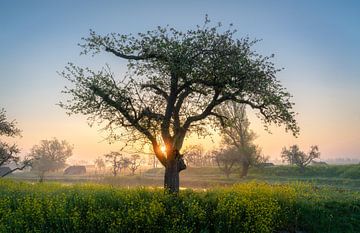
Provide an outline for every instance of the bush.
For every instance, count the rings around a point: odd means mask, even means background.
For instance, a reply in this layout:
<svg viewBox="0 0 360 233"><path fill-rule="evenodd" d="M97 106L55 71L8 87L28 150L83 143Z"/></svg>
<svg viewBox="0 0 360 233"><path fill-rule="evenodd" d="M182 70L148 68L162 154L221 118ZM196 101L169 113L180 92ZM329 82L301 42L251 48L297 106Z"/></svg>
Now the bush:
<svg viewBox="0 0 360 233"><path fill-rule="evenodd" d="M358 193L341 191L319 188L306 184L282 185L270 185L263 183L246 183L227 188L218 188L205 191L182 190L177 197L166 193L161 189L121 189L103 185L91 185L87 184L68 186L53 183L35 184L16 182L8 180L0 180L0 232L267 232L304 230L308 232L359 232L360 226L360 198Z"/></svg>

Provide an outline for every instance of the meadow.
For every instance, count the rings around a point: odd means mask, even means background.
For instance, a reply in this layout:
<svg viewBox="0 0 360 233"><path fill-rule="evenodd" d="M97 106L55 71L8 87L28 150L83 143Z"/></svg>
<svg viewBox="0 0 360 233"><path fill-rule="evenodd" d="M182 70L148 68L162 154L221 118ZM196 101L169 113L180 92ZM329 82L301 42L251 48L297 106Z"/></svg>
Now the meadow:
<svg viewBox="0 0 360 233"><path fill-rule="evenodd" d="M206 189L221 186L227 186L252 181L257 181L266 182L272 184L290 184L294 182L306 182L321 187L332 187L349 190L360 191L360 165L355 164L349 165L339 165L311 166L307 167L303 173L296 166L278 166L258 168L250 168L247 178L239 178L239 171L235 171L228 180L223 173L216 167L189 167L180 174L181 178L181 185L183 188ZM132 176L128 173L121 173L114 178L109 172L102 173L91 171L84 175L63 175L62 171L58 172L47 173L46 180L72 184L77 183L89 182L93 183L108 184L124 187L140 187L144 186L159 187L163 186L164 168L154 168L146 169L142 168L141 170L137 171L136 175ZM15 173L8 178L19 180L35 182L39 179L34 173L30 172L24 173Z"/></svg>
<svg viewBox="0 0 360 233"><path fill-rule="evenodd" d="M90 184L66 185L58 183L34 183L6 180L0 180L0 232L293 232L297 231L308 232L359 232L360 226L360 196L358 192L327 188L319 188L310 184L300 183L272 185L260 182L251 182L223 188L219 187L204 191L187 189L181 191L179 195L175 197L171 194L164 193L163 189L151 188L121 188L108 185Z"/></svg>
<svg viewBox="0 0 360 233"><path fill-rule="evenodd" d="M168 194L161 190L163 169L151 169L134 176L124 175L113 177L104 175L72 176L63 176L57 173L49 174L47 182L41 183L36 182L34 175L30 173L16 174L0 181L0 232L283 232L360 232L360 202L358 165L333 166L319 166L309 167L305 173L300 173L295 167L281 166L262 168L252 168L247 179L239 179L237 174L233 174L228 180L215 168L189 168L182 175L182 189L179 195Z"/></svg>

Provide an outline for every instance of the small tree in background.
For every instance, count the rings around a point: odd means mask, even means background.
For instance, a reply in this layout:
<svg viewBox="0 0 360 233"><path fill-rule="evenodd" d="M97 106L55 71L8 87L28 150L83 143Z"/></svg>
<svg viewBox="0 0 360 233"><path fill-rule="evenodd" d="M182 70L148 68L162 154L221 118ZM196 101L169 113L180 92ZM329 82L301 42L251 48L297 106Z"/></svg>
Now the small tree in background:
<svg viewBox="0 0 360 233"><path fill-rule="evenodd" d="M1 177L3 177L17 170L22 170L26 167L31 165L31 163L30 159L26 158L25 159L21 161L20 157L19 156L20 151L16 144L11 145L7 143L0 141L0 167L11 164L15 164L17 167L13 168L2 174L1 173ZM0 136L14 137L19 136L21 131L16 126L16 122L14 121L8 121L6 116L6 112L4 109L0 109Z"/></svg>
<svg viewBox="0 0 360 233"><path fill-rule="evenodd" d="M32 160L32 170L38 174L40 183L44 180L45 174L50 171L54 171L65 167L66 160L72 155L73 147L69 143L64 140L60 141L55 138L51 140L42 140L39 145L33 146L29 155Z"/></svg>
<svg viewBox="0 0 360 233"><path fill-rule="evenodd" d="M242 168L241 175L239 176L243 177L247 176L250 165L255 165L259 163L258 159L264 159L261 154L261 150L254 142L256 135L249 127L250 123L247 117L246 110L246 105L237 103L233 101L228 101L221 106L217 109L217 113L226 117L223 121L222 128L221 126L220 130L222 137L222 144L228 147L235 147L237 150L237 154L239 163Z"/></svg>
<svg viewBox="0 0 360 233"><path fill-rule="evenodd" d="M130 159L126 157L125 157L119 152L111 152L109 153L104 155L106 161L110 163L111 165L112 172L113 176L115 176L123 170L129 167L131 163Z"/></svg>
<svg viewBox="0 0 360 233"><path fill-rule="evenodd" d="M213 151L215 160L220 170L225 174L228 179L230 175L230 174L234 172L236 169L236 165L237 163L238 165L240 157L239 159L237 148L233 147L228 147L230 148L227 148L217 152L214 152Z"/></svg>
<svg viewBox="0 0 360 233"><path fill-rule="evenodd" d="M113 176L117 176L118 172L120 172L122 168L122 164L121 164L123 157L123 155L119 152L111 152L109 153L104 155L106 161L110 163L111 165L112 172Z"/></svg>
<svg viewBox="0 0 360 233"><path fill-rule="evenodd" d="M298 146L299 145L292 145L288 150L285 146L282 150L281 155L282 159L292 165L295 165L299 167L301 172L304 172L306 166L310 164L314 159L319 158L320 158L320 153L317 145L311 147L310 151L307 154L300 150Z"/></svg>
<svg viewBox="0 0 360 233"><path fill-rule="evenodd" d="M157 168L159 163L159 161L154 154L148 154L149 158L148 159L148 165L151 165L153 169L154 168Z"/></svg>
<svg viewBox="0 0 360 233"><path fill-rule="evenodd" d="M196 166L201 167L199 166L204 166L205 161L204 160L204 148L200 145L192 145L185 148L183 154L184 152L184 157L187 164L187 165L192 166Z"/></svg>
<svg viewBox="0 0 360 233"><path fill-rule="evenodd" d="M129 168L131 172L132 175L134 175L136 170L140 167L142 161L140 156L137 154L133 154L128 158L129 160Z"/></svg>
<svg viewBox="0 0 360 233"><path fill-rule="evenodd" d="M106 167L105 162L103 159L104 158L99 157L93 162L95 163L95 167L98 169L100 170L98 171L104 171L102 170Z"/></svg>

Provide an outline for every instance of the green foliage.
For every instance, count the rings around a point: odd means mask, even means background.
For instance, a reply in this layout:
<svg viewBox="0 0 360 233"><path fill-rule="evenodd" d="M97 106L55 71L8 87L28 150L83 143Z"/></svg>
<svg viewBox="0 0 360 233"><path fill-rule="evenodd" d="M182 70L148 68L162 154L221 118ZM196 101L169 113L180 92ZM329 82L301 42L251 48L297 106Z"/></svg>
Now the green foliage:
<svg viewBox="0 0 360 233"><path fill-rule="evenodd" d="M353 164L351 165L319 165L307 166L304 172L301 172L297 167L291 166L277 166L262 168L252 168L250 171L251 175L264 176L274 176L295 177L299 177L297 176L306 177L310 177L317 178L315 177L326 178L335 178L342 177L340 178L359 179L360 177L360 164Z"/></svg>
<svg viewBox="0 0 360 233"><path fill-rule="evenodd" d="M178 196L166 193L161 189L119 189L108 186L94 185L78 185L68 186L52 183L33 184L0 179L0 232L271 232L283 230L291 231L302 230L309 232L359 232L360 226L360 197L359 193L320 188L308 184L280 185L270 185L263 183L249 183L238 185L228 188L219 188L206 191L183 190Z"/></svg>
<svg viewBox="0 0 360 233"><path fill-rule="evenodd" d="M182 148L185 138L193 133L203 136L209 134L209 127L216 126L218 122L223 122L226 117L215 112L216 108L230 101L250 106L255 109L266 127L271 124L282 125L296 136L299 132L290 93L282 86L276 75L280 70L272 63L273 55L267 56L261 55L254 50L254 46L258 41L247 38L237 39L233 29L224 30L221 25L211 26L207 16L204 25L184 31L168 27L161 27L135 35L124 35L116 33L100 35L91 30L89 36L84 38L80 45L83 49L82 54L90 54L107 53L127 61L128 73L123 77L116 76L108 66L99 71L81 67L71 63L59 74L69 81L63 92L69 97L58 104L70 114L84 114L91 124L97 123L105 125L104 129L109 132L109 140L127 139L131 143L138 141L149 143L158 159L166 169L165 186L176 193L179 188L179 172L185 168L183 157L178 153ZM166 148L166 154L161 149L163 144ZM123 129L119 135L119 128Z"/></svg>
<svg viewBox="0 0 360 233"><path fill-rule="evenodd" d="M16 127L16 121L8 121L6 114L6 112L3 108L1 109L0 110L0 135L8 136L10 137L19 136L21 131L21 130Z"/></svg>
<svg viewBox="0 0 360 233"><path fill-rule="evenodd" d="M0 172L0 177L3 177L17 170L21 170L30 165L30 160L27 158L21 161L19 156L20 150L16 144L11 145L7 143L0 140L0 167L12 164L18 165L16 167L5 172ZM11 137L20 136L21 130L17 128L15 120L11 121L10 122L7 118L5 109L0 109L0 136L4 136Z"/></svg>
<svg viewBox="0 0 360 233"><path fill-rule="evenodd" d="M360 165L351 165L353 166L349 166L348 169L344 170L340 175L341 177L346 178L355 179L359 179L360 177Z"/></svg>
<svg viewBox="0 0 360 233"><path fill-rule="evenodd" d="M292 165L296 165L302 170L300 171L304 171L305 167L311 163L314 159L319 158L320 158L320 153L318 147L319 146L311 146L311 150L307 154L299 149L298 145L293 145L288 149L285 147L282 149L281 156L283 160L288 162Z"/></svg>
<svg viewBox="0 0 360 233"><path fill-rule="evenodd" d="M32 169L38 173L40 181L42 181L46 172L59 169L64 167L67 159L72 155L73 147L69 143L64 140L60 141L54 138L50 140L41 140L40 145L34 145L31 150L29 157L33 160L32 165Z"/></svg>

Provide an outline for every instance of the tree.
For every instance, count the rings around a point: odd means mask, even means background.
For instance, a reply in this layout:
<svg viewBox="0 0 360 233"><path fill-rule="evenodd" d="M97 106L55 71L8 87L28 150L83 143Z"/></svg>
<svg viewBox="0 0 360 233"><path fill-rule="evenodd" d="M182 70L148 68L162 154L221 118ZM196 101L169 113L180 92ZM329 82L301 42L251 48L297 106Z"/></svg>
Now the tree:
<svg viewBox="0 0 360 233"><path fill-rule="evenodd" d="M230 175L232 173L233 173L236 168L236 164L239 162L239 158L237 148L233 147L228 147L230 148L222 149L222 150L218 152L214 152L215 156L215 160L220 170L225 174L228 179Z"/></svg>
<svg viewBox="0 0 360 233"><path fill-rule="evenodd" d="M228 101L221 106L217 109L217 113L224 116L227 116L223 123L223 127L221 127L222 143L228 146L233 146L237 148L240 165L242 166L241 177L247 176L249 167L256 164L258 159L263 159L260 148L253 143L254 139L256 138L256 134L249 128L250 124L246 114L246 105L242 104L232 101Z"/></svg>
<svg viewBox="0 0 360 233"><path fill-rule="evenodd" d="M123 78L117 79L108 66L99 71L94 71L89 68L83 68L70 63L60 75L70 81L70 86L65 87L64 92L72 97L65 102L60 102L60 106L67 110L69 114L86 114L91 123L99 122L106 124L104 128L109 131L109 139L118 139L117 129L121 128L130 141L149 142L157 158L165 168L164 186L171 192L179 192L179 173L186 168L183 157L179 152L186 137L194 133L206 136L209 126L225 118L215 112L215 108L230 100L248 105L258 110L265 125L271 124L284 125L296 135L299 130L292 109L291 95L284 89L276 78L277 69L271 61L272 56L262 56L253 51L252 46L258 41L247 38L234 39L235 30L222 31L220 25L211 27L207 17L204 26L184 32L171 28L159 27L155 30L137 34L137 36L112 33L104 36L99 35L91 30L89 37L83 39L83 54L97 54L104 51L128 62L128 74ZM165 146L165 153L160 149Z"/></svg>
<svg viewBox="0 0 360 233"><path fill-rule="evenodd" d="M205 152L204 147L201 145L191 145L186 147L183 151L185 161L187 165L192 166L202 167L214 165L213 156L212 152Z"/></svg>
<svg viewBox="0 0 360 233"><path fill-rule="evenodd" d="M101 172L106 166L104 160L100 157L98 157L94 162L97 169L99 169Z"/></svg>
<svg viewBox="0 0 360 233"><path fill-rule="evenodd" d="M3 177L17 170L23 170L25 167L30 166L31 162L28 158L23 159L22 162L19 156L20 150L16 144L11 145L7 143L0 141L0 167L6 165L8 165L12 163L16 165L16 167L1 175L1 177ZM6 111L4 109L0 109L0 136L4 136L13 137L20 136L20 132L22 132L16 126L16 122L14 121L9 122L7 119L6 115Z"/></svg>
<svg viewBox="0 0 360 233"><path fill-rule="evenodd" d="M129 166L129 160L124 158L122 154L119 152L111 152L109 153L104 155L106 161L110 163L111 164L112 172L113 176L117 176L118 173L121 172L122 169L124 169Z"/></svg>
<svg viewBox="0 0 360 233"><path fill-rule="evenodd" d="M152 165L153 168L157 168L158 166L159 161L154 154L150 153L148 154L149 156L148 161L148 165Z"/></svg>
<svg viewBox="0 0 360 233"><path fill-rule="evenodd" d="M293 165L297 165L300 169L301 172L304 172L306 166L311 163L314 159L319 158L320 158L320 153L317 145L313 146L311 146L310 150L307 154L300 150L298 146L299 145L293 145L288 149L285 147L282 149L281 156L283 160L289 162L289 164Z"/></svg>
<svg viewBox="0 0 360 233"><path fill-rule="evenodd" d="M139 155L137 154L132 154L129 159L129 168L131 172L132 175L134 175L136 170L140 167L142 161Z"/></svg>
<svg viewBox="0 0 360 233"><path fill-rule="evenodd" d="M204 148L200 145L193 145L186 147L184 150L184 157L187 164L187 165L198 166L202 166L204 162L203 160L204 152Z"/></svg>
<svg viewBox="0 0 360 233"><path fill-rule="evenodd" d="M64 140L60 141L54 138L50 140L41 140L40 145L34 145L31 150L29 156L33 161L32 165L32 169L39 175L39 180L41 183L44 179L46 172L53 171L63 168L67 159L72 155L73 147L68 142Z"/></svg>

